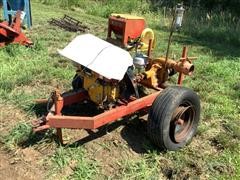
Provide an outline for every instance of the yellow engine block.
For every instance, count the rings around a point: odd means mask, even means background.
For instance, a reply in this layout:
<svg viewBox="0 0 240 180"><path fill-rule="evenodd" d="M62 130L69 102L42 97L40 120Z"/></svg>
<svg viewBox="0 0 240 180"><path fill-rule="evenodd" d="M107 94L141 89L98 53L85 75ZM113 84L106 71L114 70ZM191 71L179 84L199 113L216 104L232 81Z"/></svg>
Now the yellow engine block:
<svg viewBox="0 0 240 180"><path fill-rule="evenodd" d="M116 101L119 96L119 87L110 81L106 79L94 72L89 73L83 72L82 71L81 75L83 78L83 88L87 90L91 100L97 104L101 104L104 102L116 102Z"/></svg>

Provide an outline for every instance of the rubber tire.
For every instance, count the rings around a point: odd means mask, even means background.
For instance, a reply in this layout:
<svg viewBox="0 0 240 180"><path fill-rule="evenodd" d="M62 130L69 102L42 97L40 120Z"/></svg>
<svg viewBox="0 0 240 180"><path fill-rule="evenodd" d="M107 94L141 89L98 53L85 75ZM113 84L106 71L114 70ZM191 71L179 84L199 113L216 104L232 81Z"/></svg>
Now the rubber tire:
<svg viewBox="0 0 240 180"><path fill-rule="evenodd" d="M169 87L163 90L155 100L150 110L148 118L147 128L149 137L153 142L155 144L162 150L166 150L175 151L183 147L187 144L191 142L192 138L196 132L200 117L200 100L197 94L193 90L183 87L175 86L173 87ZM195 112L195 116L193 119L193 123L192 127L190 131L184 140L178 143L172 140L170 136L170 123L172 119L173 114L178 106L186 102L190 104L193 108Z"/></svg>

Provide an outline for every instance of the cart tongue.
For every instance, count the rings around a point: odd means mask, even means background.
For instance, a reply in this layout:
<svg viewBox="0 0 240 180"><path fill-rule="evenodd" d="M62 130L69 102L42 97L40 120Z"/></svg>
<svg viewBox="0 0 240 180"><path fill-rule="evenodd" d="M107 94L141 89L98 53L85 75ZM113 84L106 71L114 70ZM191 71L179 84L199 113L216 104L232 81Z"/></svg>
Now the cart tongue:
<svg viewBox="0 0 240 180"><path fill-rule="evenodd" d="M78 36L71 42L62 50L58 50L59 54L77 63L82 65L103 76L109 79L114 79L118 80L122 80L129 66L133 65L133 61L132 58L128 52L99 38L94 36L95 35L88 34Z"/></svg>

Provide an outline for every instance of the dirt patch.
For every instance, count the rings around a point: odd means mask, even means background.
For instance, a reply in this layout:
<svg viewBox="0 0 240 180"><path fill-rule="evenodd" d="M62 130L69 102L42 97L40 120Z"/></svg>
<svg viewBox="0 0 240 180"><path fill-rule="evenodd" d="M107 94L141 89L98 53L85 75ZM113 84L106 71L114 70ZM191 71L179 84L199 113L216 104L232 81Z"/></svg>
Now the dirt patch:
<svg viewBox="0 0 240 180"><path fill-rule="evenodd" d="M103 178L110 177L117 175L121 168L121 163L131 160L136 160L141 158L142 154L147 152L144 146L146 142L147 137L144 129L144 124L137 119L129 122L126 118L126 120L119 121L112 124L106 126L99 130L95 132L83 130L74 130L64 129L63 133L64 141L69 146L82 146L86 150L87 158L95 161L101 168L101 175L103 175Z"/></svg>
<svg viewBox="0 0 240 180"><path fill-rule="evenodd" d="M12 130L15 125L20 122L26 121L27 119L26 115L20 110L15 107L11 105L5 104L0 103L0 129L1 135L2 137L6 136L9 132L11 130Z"/></svg>
<svg viewBox="0 0 240 180"><path fill-rule="evenodd" d="M18 180L23 180L21 179L28 180L43 179L43 176L41 168L39 168L39 165L35 164L39 161L36 161L39 156L34 150L30 149L23 150L13 155L11 155L3 150L1 148L0 151L0 175L1 179Z"/></svg>
<svg viewBox="0 0 240 180"><path fill-rule="evenodd" d="M25 148L27 149L23 149L21 153L21 155L24 159L26 162L34 162L39 160L42 154L35 150L30 148Z"/></svg>
<svg viewBox="0 0 240 180"><path fill-rule="evenodd" d="M5 145L0 142L0 179L12 179L16 180L27 179L43 179L43 169L41 163L42 158L43 160L43 155L31 147L11 150L12 151L7 151ZM17 123L24 122L29 120L26 114L17 108L11 105L6 104L4 105L0 103L0 125L1 139L8 135L11 130L15 127Z"/></svg>

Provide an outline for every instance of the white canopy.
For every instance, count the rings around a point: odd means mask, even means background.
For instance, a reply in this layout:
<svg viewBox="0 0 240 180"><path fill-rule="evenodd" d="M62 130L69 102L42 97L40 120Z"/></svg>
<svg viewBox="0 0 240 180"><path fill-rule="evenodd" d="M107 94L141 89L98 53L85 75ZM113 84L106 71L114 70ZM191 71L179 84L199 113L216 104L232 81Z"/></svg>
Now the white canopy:
<svg viewBox="0 0 240 180"><path fill-rule="evenodd" d="M77 63L82 65L103 76L109 79L114 79L119 80L123 79L124 75L126 72L129 66L133 65L133 61L132 58L128 52L93 35L88 34L78 36L62 50L58 50L59 54Z"/></svg>

